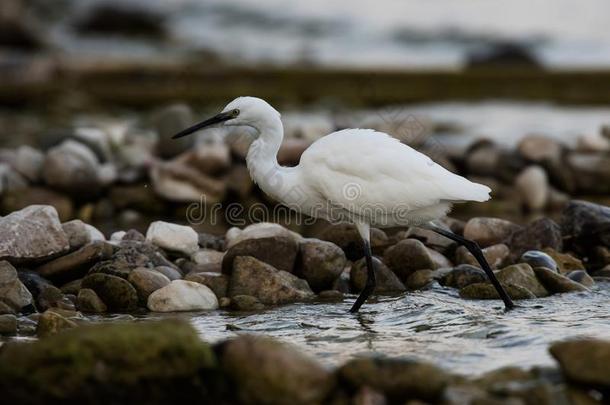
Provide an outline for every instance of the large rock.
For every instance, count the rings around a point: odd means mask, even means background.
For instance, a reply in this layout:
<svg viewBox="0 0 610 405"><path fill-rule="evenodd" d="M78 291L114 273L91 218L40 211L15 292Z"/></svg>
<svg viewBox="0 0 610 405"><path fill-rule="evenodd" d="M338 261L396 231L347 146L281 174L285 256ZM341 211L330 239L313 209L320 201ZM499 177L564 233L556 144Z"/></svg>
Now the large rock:
<svg viewBox="0 0 610 405"><path fill-rule="evenodd" d="M248 404L258 403L271 405L292 404L323 404L336 383L333 376L328 370L292 348L266 337L249 335L242 335L237 338L221 343L217 351L221 370L228 377L231 390L239 403Z"/></svg>
<svg viewBox="0 0 610 405"><path fill-rule="evenodd" d="M499 282L503 284L510 284L522 287L532 292L537 297L544 297L550 294L537 278L532 268L527 264L522 263L506 267L495 274Z"/></svg>
<svg viewBox="0 0 610 405"><path fill-rule="evenodd" d="M110 311L119 312L126 312L136 309L138 302L138 297L137 292L133 286L126 280L120 277L102 273L94 273L85 277L82 282L81 287L92 289L102 300L107 306Z"/></svg>
<svg viewBox="0 0 610 405"><path fill-rule="evenodd" d="M153 292L148 298L147 306L150 311L159 312L198 311L217 309L219 305L217 298L213 291L205 285L185 280L175 280L168 285Z"/></svg>
<svg viewBox="0 0 610 405"><path fill-rule="evenodd" d="M517 260L525 252L529 250L541 250L548 247L561 251L563 242L561 231L559 225L549 218L544 217L532 222L525 227L514 232L507 238L505 242L511 250L511 260Z"/></svg>
<svg viewBox="0 0 610 405"><path fill-rule="evenodd" d="M477 267L467 264L463 264L457 266L447 273L440 277L440 284L450 287L461 289L471 284L480 283L484 283L488 281L487 276L483 270Z"/></svg>
<svg viewBox="0 0 610 405"><path fill-rule="evenodd" d="M146 305L149 296L154 292L170 284L170 279L157 271L144 268L135 268L128 276L128 280L136 289L141 304Z"/></svg>
<svg viewBox="0 0 610 405"><path fill-rule="evenodd" d="M222 272L229 275L234 267L233 263L237 256L251 256L280 270L292 273L293 271L299 247L294 238L285 236L269 236L271 237L252 238L244 239L228 248L223 258L222 267Z"/></svg>
<svg viewBox="0 0 610 405"><path fill-rule="evenodd" d="M15 212L5 217L0 218L0 259L5 259L14 262L34 261L51 257L66 252L69 248L69 242L63 230L56 209L50 206L32 205L20 211Z"/></svg>
<svg viewBox="0 0 610 405"><path fill-rule="evenodd" d="M157 221L150 224L146 236L148 241L161 248L170 251L182 253L189 256L198 250L198 234L189 226L178 225L161 221Z"/></svg>
<svg viewBox="0 0 610 405"><path fill-rule="evenodd" d="M401 281L405 282L410 275L417 270L425 269L436 270L439 266L438 262L434 260L430 250L421 242L415 239L405 239L394 245L388 248L384 253L383 260L386 265L398 276Z"/></svg>
<svg viewBox="0 0 610 405"><path fill-rule="evenodd" d="M106 323L79 327L35 342L6 344L0 354L0 389L3 394L3 403L89 403L93 404L112 403L134 403L142 401L148 404L166 404L176 401L185 403L195 398L214 403L219 403L206 394L216 387L211 371L217 363L210 347L200 339L197 333L187 322L175 320L165 320L160 322L150 322Z"/></svg>
<svg viewBox="0 0 610 405"><path fill-rule="evenodd" d="M113 253L113 249L111 245L101 241L98 241L85 246L74 252L58 258L44 264L36 269L39 274L54 281L61 282L67 282L84 276L91 267L97 262L109 259Z"/></svg>
<svg viewBox="0 0 610 405"><path fill-rule="evenodd" d="M467 299L500 299L500 297L493 285L489 283L474 283L462 288L459 292L460 297ZM507 293L513 300L532 299L537 297L530 291L522 286L511 284L503 284L502 285Z"/></svg>
<svg viewBox="0 0 610 405"><path fill-rule="evenodd" d="M393 294L406 291L406 287L401 281L385 264L375 257L373 257L373 265L375 269L376 281L376 286L373 293L377 295L384 294ZM368 275L368 270L366 264L366 259L363 258L353 263L350 273L350 282L352 291L358 293L364 289Z"/></svg>
<svg viewBox="0 0 610 405"><path fill-rule="evenodd" d="M471 219L466 223L463 234L465 238L476 242L483 248L502 242L514 232L520 228L520 226L506 220L498 218L482 217L476 217Z"/></svg>
<svg viewBox="0 0 610 405"><path fill-rule="evenodd" d="M576 339L553 344L550 348L551 355L556 358L560 365L562 371L569 381L588 387L601 388L605 390L610 389L610 373L608 373L608 364L610 364L610 341L595 339Z"/></svg>
<svg viewBox="0 0 610 405"><path fill-rule="evenodd" d="M43 169L43 176L45 181L49 186L79 197L94 196L98 194L102 186L102 180L100 176L101 167L97 156L86 146L79 142L68 140L49 150L46 156Z"/></svg>
<svg viewBox="0 0 610 405"><path fill-rule="evenodd" d="M545 267L554 271L558 271L558 266L554 259L551 256L544 252L536 250L528 250L521 256L519 261L525 263L529 264L532 268L539 267Z"/></svg>
<svg viewBox="0 0 610 405"><path fill-rule="evenodd" d="M233 265L233 271L229 282L228 297L239 295L250 295L259 299L263 304L270 305L282 304L306 300L313 297L313 293L305 280L300 279L289 273L275 268L253 257L245 256L239 256L235 258Z"/></svg>
<svg viewBox="0 0 610 405"><path fill-rule="evenodd" d="M555 272L555 271L542 267L537 267L533 269L536 276L546 289L552 293L562 293L586 291L589 290L583 285Z"/></svg>
<svg viewBox="0 0 610 405"><path fill-rule="evenodd" d="M483 254L491 268L500 268L506 261L510 253L509 248L504 244L495 244L482 249ZM456 251L456 264L468 264L477 267L481 267L475 258L464 246L460 246Z"/></svg>
<svg viewBox="0 0 610 405"><path fill-rule="evenodd" d="M296 265L295 275L306 280L313 291L318 292L325 290L331 289L334 282L339 276L346 266L347 260L343 251L336 245L330 242L313 239L307 239L299 244L299 252Z"/></svg>
<svg viewBox="0 0 610 405"><path fill-rule="evenodd" d="M362 387L367 386L385 394L392 403L406 403L410 400L418 399L426 402L435 403L442 395L445 388L450 380L450 376L442 370L428 363L404 359L366 358L358 358L348 362L338 369L337 374L339 381L351 391L355 391Z"/></svg>
<svg viewBox="0 0 610 405"><path fill-rule="evenodd" d="M99 230L92 226L83 222L83 221L77 219L62 224L62 228L68 238L71 250L75 250L95 241L105 241L105 237Z"/></svg>
<svg viewBox="0 0 610 405"><path fill-rule="evenodd" d="M0 261L0 301L4 302L16 311L17 311L26 306L32 304L33 299L32 295L19 279L16 269L7 261Z"/></svg>
<svg viewBox="0 0 610 405"><path fill-rule="evenodd" d="M561 231L563 235L567 240L569 245L581 252L586 252L594 246L598 245L610 247L610 207L600 205L584 201L574 200L567 205L562 214L561 221Z"/></svg>

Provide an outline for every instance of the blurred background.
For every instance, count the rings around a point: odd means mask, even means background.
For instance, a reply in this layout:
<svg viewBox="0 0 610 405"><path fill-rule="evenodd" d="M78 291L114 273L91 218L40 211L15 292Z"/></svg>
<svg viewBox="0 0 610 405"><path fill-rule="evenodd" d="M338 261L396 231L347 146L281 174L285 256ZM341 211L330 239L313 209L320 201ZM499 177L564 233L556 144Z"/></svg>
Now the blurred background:
<svg viewBox="0 0 610 405"><path fill-rule="evenodd" d="M158 0L111 1L107 0L1 0L0 7L0 206L2 215L35 202L55 204L64 219L77 217L97 224L106 231L129 227L143 228L150 216L186 220L187 205L205 198L204 211L214 202L271 203L252 185L243 161L247 143L239 134L219 134L181 142L168 141L172 134L216 111L238 95L251 95L268 99L283 115L287 139L279 157L282 164L297 165L300 154L311 142L332 131L347 127L369 127L381 130L425 151L444 166L493 187L494 203L485 206L491 215L517 217L556 210L570 197L580 196L604 202L610 192L610 34L607 25L610 3L603 0L476 1L466 0L352 2L348 1ZM201 227L221 233L230 223L202 221Z"/></svg>

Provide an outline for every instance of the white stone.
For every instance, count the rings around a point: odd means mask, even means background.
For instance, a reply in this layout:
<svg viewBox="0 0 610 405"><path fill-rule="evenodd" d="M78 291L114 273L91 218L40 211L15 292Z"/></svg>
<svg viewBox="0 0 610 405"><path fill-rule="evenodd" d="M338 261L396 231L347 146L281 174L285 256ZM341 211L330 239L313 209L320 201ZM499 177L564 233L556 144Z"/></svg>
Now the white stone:
<svg viewBox="0 0 610 405"><path fill-rule="evenodd" d="M159 221L157 221L150 224L146 235L146 239L155 245L163 249L183 253L190 256L198 250L198 235L191 227Z"/></svg>
<svg viewBox="0 0 610 405"><path fill-rule="evenodd" d="M147 306L150 311L157 312L170 312L189 311L212 310L218 308L218 301L216 296L211 289L202 284L185 280L173 280L170 284L155 291L148 298Z"/></svg>
<svg viewBox="0 0 610 405"><path fill-rule="evenodd" d="M120 243L126 234L126 232L124 231L117 231L113 233L112 233L110 237L110 242L113 243Z"/></svg>
<svg viewBox="0 0 610 405"><path fill-rule="evenodd" d="M192 254L190 260L199 265L217 264L220 265L224 256L224 252L219 252L214 250L208 249L202 249Z"/></svg>
<svg viewBox="0 0 610 405"><path fill-rule="evenodd" d="M518 191L521 198L526 207L530 210L535 211L541 210L545 208L548 201L549 193L549 184L545 170L538 166L529 166L520 173L515 180L515 186Z"/></svg>

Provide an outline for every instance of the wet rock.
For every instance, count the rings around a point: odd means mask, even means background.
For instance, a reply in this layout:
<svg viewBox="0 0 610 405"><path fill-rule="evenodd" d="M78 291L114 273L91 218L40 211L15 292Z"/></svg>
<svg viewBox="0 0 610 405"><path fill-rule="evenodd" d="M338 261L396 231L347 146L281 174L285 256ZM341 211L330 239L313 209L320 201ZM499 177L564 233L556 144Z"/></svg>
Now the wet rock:
<svg viewBox="0 0 610 405"><path fill-rule="evenodd" d="M586 252L589 248L597 245L610 247L610 207L600 205L584 201L572 200L566 207L562 213L561 221L561 229L562 233L568 240L569 245L577 249L582 252Z"/></svg>
<svg viewBox="0 0 610 405"><path fill-rule="evenodd" d="M423 289L431 284L435 280L434 276L435 272L431 270L417 270L408 277L406 281L406 286L411 290L419 290Z"/></svg>
<svg viewBox="0 0 610 405"><path fill-rule="evenodd" d="M105 303L101 300L94 290L86 288L81 288L78 293L76 305L79 311L87 313L103 313L107 311L107 307Z"/></svg>
<svg viewBox="0 0 610 405"><path fill-rule="evenodd" d="M477 283L485 283L489 281L484 271L478 267L467 264L462 264L457 266L440 278L440 284L446 286L461 289L469 285Z"/></svg>
<svg viewBox="0 0 610 405"><path fill-rule="evenodd" d="M66 140L60 145L50 149L47 153L44 164L43 171L43 176L46 183L51 187L82 198L96 195L101 191L102 183L99 175L100 171L100 165L98 159L90 149L81 143L70 140Z"/></svg>
<svg viewBox="0 0 610 405"><path fill-rule="evenodd" d="M151 167L149 175L152 181L155 193L166 200L185 203L190 202L200 203L203 196L206 204L211 204L220 202L224 199L226 192L226 183L222 181L204 174L199 171L180 162L173 161L169 162L158 162Z"/></svg>
<svg viewBox="0 0 610 405"><path fill-rule="evenodd" d="M227 145L223 143L204 143L178 157L176 160L196 169L201 172L212 176L220 174L226 171L231 165L230 151Z"/></svg>
<svg viewBox="0 0 610 405"><path fill-rule="evenodd" d="M595 282L591 276L584 270L575 270L568 273L567 276L570 280L574 281L586 287L592 287L595 283Z"/></svg>
<svg viewBox="0 0 610 405"><path fill-rule="evenodd" d="M537 278L532 268L527 264L522 263L506 267L503 269L496 272L497 279L503 284L510 284L522 287L532 292L537 297L544 297L549 295L548 291L544 287Z"/></svg>
<svg viewBox="0 0 610 405"><path fill-rule="evenodd" d="M113 252L112 246L102 241L96 241L79 249L79 250L46 263L35 270L40 274L45 277L58 282L66 282L84 276L87 272L95 263L109 259Z"/></svg>
<svg viewBox="0 0 610 405"><path fill-rule="evenodd" d="M471 219L466 223L463 234L465 238L476 242L483 248L502 242L514 232L520 229L520 226L509 221L498 218L484 217L476 217Z"/></svg>
<svg viewBox="0 0 610 405"><path fill-rule="evenodd" d="M229 297L240 295L250 295L256 297L265 305L274 305L302 301L313 297L313 293L305 280L302 280L287 272L275 268L253 257L245 256L239 256L234 259L232 276L230 278L228 292Z"/></svg>
<svg viewBox="0 0 610 405"><path fill-rule="evenodd" d="M322 231L317 238L331 242L340 247L345 253L348 260L354 261L364 257L364 251L363 242L357 230L353 225L346 224L330 225ZM382 230L375 228L371 228L371 248L374 255L380 255L390 244L388 237Z"/></svg>
<svg viewBox="0 0 610 405"><path fill-rule="evenodd" d="M552 138L541 135L527 135L519 143L517 147L520 154L529 161L537 163L552 162L556 162L561 159L563 147L559 142Z"/></svg>
<svg viewBox="0 0 610 405"><path fill-rule="evenodd" d="M358 358L348 362L337 370L337 375L340 382L353 391L362 387L367 386L385 394L392 403L403 403L409 400L416 399L433 402L439 399L449 381L449 376L442 370L428 363L411 360L375 358Z"/></svg>
<svg viewBox="0 0 610 405"><path fill-rule="evenodd" d="M375 269L376 281L376 286L374 290L374 294L379 295L396 293L406 291L406 287L401 281L385 264L375 257L373 257L373 265ZM350 278L351 290L358 293L365 287L368 273L366 263L366 259L362 258L353 264L350 273Z"/></svg>
<svg viewBox="0 0 610 405"><path fill-rule="evenodd" d="M558 272L558 266L554 259L546 253L538 250L530 250L523 253L518 261L529 264L532 268L539 267L544 267L552 270Z"/></svg>
<svg viewBox="0 0 610 405"><path fill-rule="evenodd" d="M166 266L158 266L154 268L154 270L165 276L171 281L178 280L183 278L181 273L176 269L172 267Z"/></svg>
<svg viewBox="0 0 610 405"><path fill-rule="evenodd" d="M0 261L0 300L7 304L16 311L20 311L25 306L32 304L32 295L19 279L16 269L7 261Z"/></svg>
<svg viewBox="0 0 610 405"><path fill-rule="evenodd" d="M467 299L500 299L499 295L492 284L488 283L474 283L462 288L459 292L460 297ZM521 286L510 284L506 284L502 283L503 286L508 295L514 300L528 299L532 299L536 298L536 295L527 289Z"/></svg>
<svg viewBox="0 0 610 405"><path fill-rule="evenodd" d="M434 270L439 267L437 263L430 252L420 240L410 239L405 239L390 247L384 253L383 260L386 265L397 275L400 280L406 280L414 271L422 269L429 269Z"/></svg>
<svg viewBox="0 0 610 405"><path fill-rule="evenodd" d="M159 221L157 221L150 224L146 236L148 241L161 248L169 251L178 252L189 256L198 250L198 234L189 226L185 226Z"/></svg>
<svg viewBox="0 0 610 405"><path fill-rule="evenodd" d="M231 298L231 308L238 311L258 311L264 309L264 305L255 297L247 295L238 295Z"/></svg>
<svg viewBox="0 0 610 405"><path fill-rule="evenodd" d="M533 269L536 276L546 289L552 293L563 293L585 291L589 290L586 287L552 270L542 267L537 267Z"/></svg>
<svg viewBox="0 0 610 405"><path fill-rule="evenodd" d="M330 242L323 241L316 239L307 239L299 244L299 252L295 268L295 275L306 280L313 291L318 292L324 290L330 289L343 270L347 262L345 255L342 249Z"/></svg>
<svg viewBox="0 0 610 405"><path fill-rule="evenodd" d="M292 404L309 404L322 403L334 387L335 382L331 373L320 365L292 348L266 337L249 335L242 335L232 340L226 341L219 346L217 351L221 370L226 375L238 401L244 403L284 404L289 397Z"/></svg>
<svg viewBox="0 0 610 405"><path fill-rule="evenodd" d="M523 228L514 232L507 238L505 242L511 250L511 259L515 260L528 250L541 250L548 247L552 248L556 250L561 250L563 244L562 237L559 225L549 218L541 218L532 222Z"/></svg>
<svg viewBox="0 0 610 405"><path fill-rule="evenodd" d="M229 280L227 276L223 274L212 272L199 272L197 273L191 273L186 276L185 280L196 282L207 286L213 291L215 295L219 298L227 296L227 293Z"/></svg>
<svg viewBox="0 0 610 405"><path fill-rule="evenodd" d="M193 124L194 120L192 111L190 107L184 104L173 104L156 111L151 118L152 124L158 135L158 140L156 148L156 154L163 158L172 158L190 149L195 141L195 137L184 137L177 139L172 139L172 136L189 127Z"/></svg>
<svg viewBox="0 0 610 405"><path fill-rule="evenodd" d="M515 187L524 206L531 211L539 211L544 209L547 205L550 191L550 185L545 170L539 166L529 166L520 173L515 180Z"/></svg>
<svg viewBox="0 0 610 405"><path fill-rule="evenodd" d="M546 248L542 251L548 255L556 262L559 273L564 274L564 275L574 270L580 270L585 268L584 264L577 258L567 253L560 253L556 250L551 248Z"/></svg>
<svg viewBox="0 0 610 405"><path fill-rule="evenodd" d="M168 312L191 311L210 310L219 308L218 301L216 296L211 289L204 285L194 282L183 280L175 280L168 285L157 290L149 295L147 306L150 311L157 312Z"/></svg>
<svg viewBox="0 0 610 405"><path fill-rule="evenodd" d="M550 348L550 353L559 363L562 371L567 379L572 382L588 387L594 387L606 389L610 388L610 375L607 371L610 360L610 342L604 340L594 339L578 339L554 343Z"/></svg>
<svg viewBox="0 0 610 405"><path fill-rule="evenodd" d="M53 310L48 310L41 314L38 320L37 335L42 338L52 335L56 334L63 330L74 328L77 326L75 322L71 320L66 318L59 313Z"/></svg>
<svg viewBox="0 0 610 405"><path fill-rule="evenodd" d="M82 279L78 279L69 282L61 286L60 290L61 289L62 293L67 294L75 295L76 296L81 288Z"/></svg>
<svg viewBox="0 0 610 405"><path fill-rule="evenodd" d="M73 216L73 204L71 200L64 195L46 188L38 187L27 187L27 188L5 194L4 195L1 202L2 206L2 213L9 214L15 211L19 211L32 205L47 205L55 208L61 221L65 221L69 219Z"/></svg>
<svg viewBox="0 0 610 405"><path fill-rule="evenodd" d="M29 181L35 183L40 181L45 157L42 152L27 145L21 145L15 152L15 158L14 165L15 169Z"/></svg>
<svg viewBox="0 0 610 405"><path fill-rule="evenodd" d="M152 10L135 5L116 3L101 3L92 8L75 23L75 27L79 33L91 35L112 36L135 37L155 39L160 39L166 36L166 29L164 24L165 16Z"/></svg>
<svg viewBox="0 0 610 405"><path fill-rule="evenodd" d="M144 401L148 404L158 404L187 401L197 398L210 403L222 402L208 397L203 387L215 387L207 376L215 366L215 359L210 347L200 339L197 333L187 322L176 320L166 320L158 322L116 322L82 326L32 343L15 342L4 346L0 358L0 388L7 403L112 403L116 401L130 403ZM49 372L49 367L40 367L44 364L53 364L53 372Z"/></svg>
<svg viewBox="0 0 610 405"><path fill-rule="evenodd" d="M62 307L64 302L64 296L60 289L54 286L49 284L44 287L36 298L36 301L38 310L42 312L48 309L56 307Z"/></svg>
<svg viewBox="0 0 610 405"><path fill-rule="evenodd" d="M71 250L75 250L96 241L105 241L105 236L96 228L77 219L62 224L62 228L68 238Z"/></svg>
<svg viewBox="0 0 610 405"><path fill-rule="evenodd" d="M107 306L110 311L115 312L126 312L134 310L137 306L138 302L138 297L137 292L133 286L126 280L120 277L102 273L94 273L85 277L82 282L82 288L89 288L95 291L97 294Z"/></svg>
<svg viewBox="0 0 610 405"><path fill-rule="evenodd" d="M131 271L127 279L136 289L140 302L145 305L148 301L148 297L154 292L170 284L170 279L157 271L144 268L137 268Z"/></svg>
<svg viewBox="0 0 610 405"><path fill-rule="evenodd" d="M69 242L61 226L56 209L50 206L34 205L0 218L0 258L15 262L33 261L51 257L69 250Z"/></svg>
<svg viewBox="0 0 610 405"><path fill-rule="evenodd" d="M0 335L16 335L18 327L17 322L17 316L10 314L2 314L0 317Z"/></svg>
<svg viewBox="0 0 610 405"><path fill-rule="evenodd" d="M274 267L279 270L285 271L291 273L293 270L299 248L298 244L292 237L280 236L272 236L270 237L265 237L249 239L245 239L237 243L230 246L223 257L222 268L222 272L229 275L234 267L233 263L237 256L251 256Z"/></svg>
<svg viewBox="0 0 610 405"><path fill-rule="evenodd" d="M504 244L495 244L482 249L483 254L492 269L503 267L501 266L506 262L510 252L508 247ZM476 267L480 267L479 263L471 253L464 247L460 246L456 251L456 263L461 264L468 264Z"/></svg>

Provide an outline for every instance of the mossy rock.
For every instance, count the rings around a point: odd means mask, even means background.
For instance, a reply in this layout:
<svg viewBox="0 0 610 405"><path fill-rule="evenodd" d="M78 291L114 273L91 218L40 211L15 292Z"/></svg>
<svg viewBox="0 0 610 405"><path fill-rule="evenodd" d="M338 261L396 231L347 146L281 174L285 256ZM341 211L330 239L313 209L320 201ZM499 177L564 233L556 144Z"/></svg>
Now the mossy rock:
<svg viewBox="0 0 610 405"><path fill-rule="evenodd" d="M65 331L33 343L7 343L0 352L0 390L5 403L53 403L63 401L88 403L93 404L138 402L155 403L180 402L188 398L210 399L209 387L215 387L211 380L216 361L211 348L200 340L195 330L185 322L174 320L165 320L158 322L124 323L90 325Z"/></svg>

